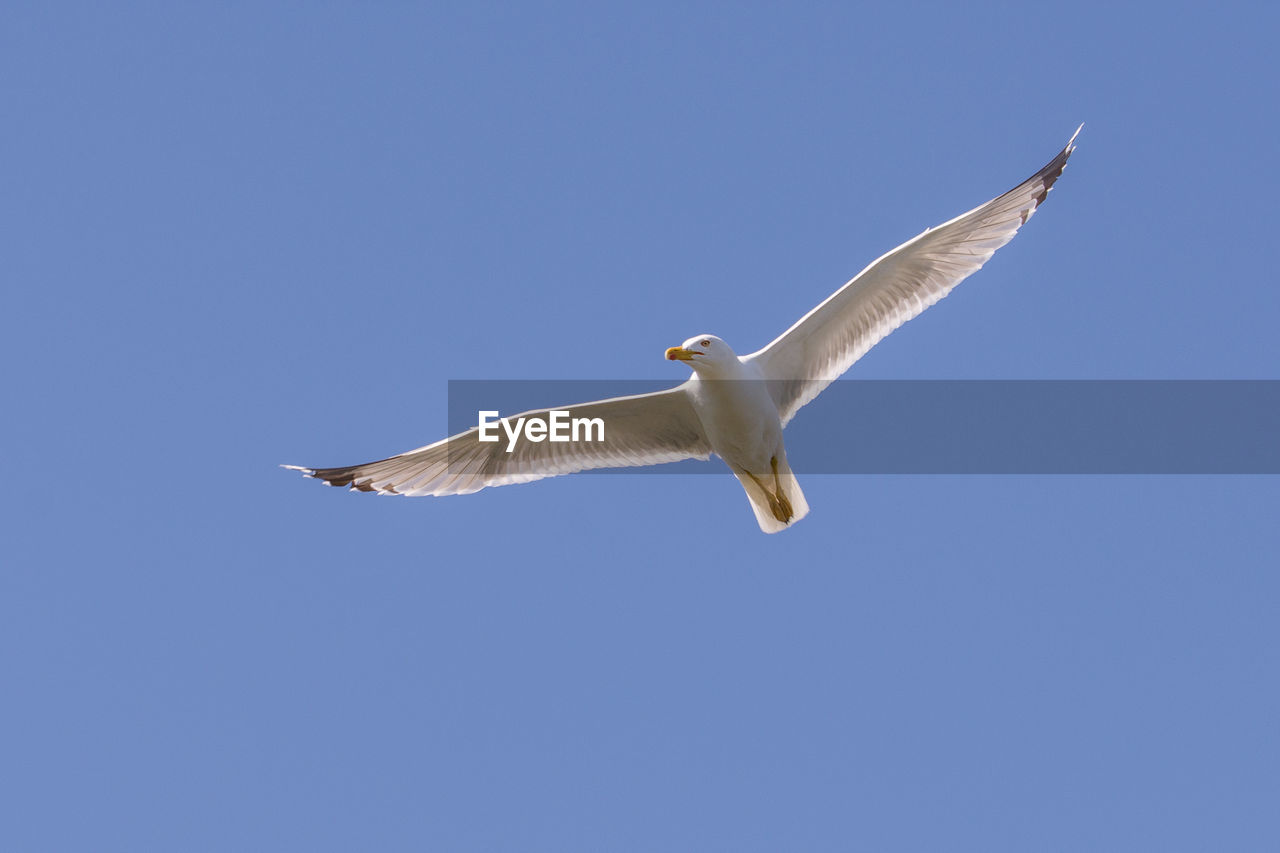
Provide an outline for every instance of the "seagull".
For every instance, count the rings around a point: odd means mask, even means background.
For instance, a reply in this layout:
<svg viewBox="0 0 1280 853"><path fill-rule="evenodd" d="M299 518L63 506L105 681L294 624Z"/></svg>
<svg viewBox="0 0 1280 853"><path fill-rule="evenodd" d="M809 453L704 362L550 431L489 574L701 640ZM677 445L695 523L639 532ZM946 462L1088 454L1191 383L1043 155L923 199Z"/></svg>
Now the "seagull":
<svg viewBox="0 0 1280 853"><path fill-rule="evenodd" d="M322 468L282 466L334 486L392 495L435 496L472 493L487 487L525 482L590 469L653 465L718 455L741 483L761 530L771 534L787 528L808 514L809 506L788 461L782 433L795 414L885 336L941 299L1005 245L1036 211L1066 167L1081 125L1063 149L1039 171L1011 190L943 224L929 229L880 257L762 349L741 357L720 337L702 333L664 351L666 359L685 363L693 372L684 384L654 393L617 397L564 408L574 418L603 425L552 440L540 440L558 413L546 408L508 417L504 425L513 440L486 434L482 423L462 433L386 459L348 467ZM541 421L541 431L525 430L525 441L517 441L519 425Z"/></svg>

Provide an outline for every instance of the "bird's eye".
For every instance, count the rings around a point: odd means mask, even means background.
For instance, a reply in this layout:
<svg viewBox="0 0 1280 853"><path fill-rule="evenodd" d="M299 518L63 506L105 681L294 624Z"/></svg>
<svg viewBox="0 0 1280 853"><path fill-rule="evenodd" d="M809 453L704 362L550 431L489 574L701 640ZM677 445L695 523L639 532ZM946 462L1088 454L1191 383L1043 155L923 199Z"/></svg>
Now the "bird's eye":
<svg viewBox="0 0 1280 853"><path fill-rule="evenodd" d="M710 343L709 339L705 339L700 342L701 346L705 347L709 347Z"/></svg>

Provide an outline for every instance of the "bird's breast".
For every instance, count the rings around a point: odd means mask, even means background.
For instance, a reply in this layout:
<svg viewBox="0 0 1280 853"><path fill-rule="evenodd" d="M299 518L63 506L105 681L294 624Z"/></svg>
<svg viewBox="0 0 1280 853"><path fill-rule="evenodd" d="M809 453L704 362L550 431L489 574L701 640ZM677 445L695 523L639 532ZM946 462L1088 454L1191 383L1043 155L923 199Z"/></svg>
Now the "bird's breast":
<svg viewBox="0 0 1280 853"><path fill-rule="evenodd" d="M702 383L694 403L713 451L727 462L754 472L770 471L770 460L782 447L782 425L775 405L763 380L716 380Z"/></svg>

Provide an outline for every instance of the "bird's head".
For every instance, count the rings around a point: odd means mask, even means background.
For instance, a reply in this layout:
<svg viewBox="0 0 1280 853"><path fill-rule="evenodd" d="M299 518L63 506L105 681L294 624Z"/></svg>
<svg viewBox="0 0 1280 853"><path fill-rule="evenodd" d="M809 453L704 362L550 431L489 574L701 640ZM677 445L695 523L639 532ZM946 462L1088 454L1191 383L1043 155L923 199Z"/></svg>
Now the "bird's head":
<svg viewBox="0 0 1280 853"><path fill-rule="evenodd" d="M667 349L664 356L669 360L686 362L695 372L712 376L727 371L738 364L738 358L729 345L717 336L704 334L690 338L680 346Z"/></svg>

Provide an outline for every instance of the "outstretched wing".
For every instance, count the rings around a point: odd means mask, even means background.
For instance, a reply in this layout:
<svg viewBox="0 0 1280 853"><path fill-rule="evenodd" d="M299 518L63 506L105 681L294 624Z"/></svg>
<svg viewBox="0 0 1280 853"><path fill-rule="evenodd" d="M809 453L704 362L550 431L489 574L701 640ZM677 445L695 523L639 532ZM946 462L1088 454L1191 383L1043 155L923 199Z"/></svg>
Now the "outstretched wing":
<svg viewBox="0 0 1280 853"><path fill-rule="evenodd" d="M758 364L767 380L784 424L886 335L948 294L958 283L977 270L1031 217L1062 173L1074 148L1079 128L1061 152L1033 176L1006 193L946 223L928 230L879 258L766 347L745 358Z"/></svg>
<svg viewBox="0 0 1280 853"><path fill-rule="evenodd" d="M576 440L562 442L518 440L510 453L504 430L495 424L498 442L481 442L477 428L387 459L349 467L327 468L287 467L335 486L348 486L354 490L406 495L443 495L471 493L490 486L518 483L594 468L644 466L693 458L708 459L711 450L687 392L686 384L660 392L615 398L561 408L572 418L600 419L604 430L580 429ZM551 409L542 409L508 417L513 424L518 418L547 420Z"/></svg>

